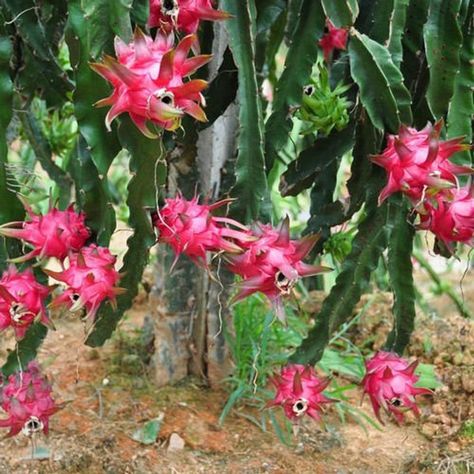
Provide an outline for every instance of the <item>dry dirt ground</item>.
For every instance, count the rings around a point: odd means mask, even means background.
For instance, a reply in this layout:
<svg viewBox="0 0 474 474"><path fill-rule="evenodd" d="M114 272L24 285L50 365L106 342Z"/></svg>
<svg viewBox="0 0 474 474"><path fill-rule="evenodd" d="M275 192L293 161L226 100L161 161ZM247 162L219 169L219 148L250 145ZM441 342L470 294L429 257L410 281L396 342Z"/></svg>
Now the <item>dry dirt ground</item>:
<svg viewBox="0 0 474 474"><path fill-rule="evenodd" d="M83 346L83 324L69 315L57 322L57 331L49 334L38 358L53 383L57 400L66 402L65 408L51 419L51 430L48 438L40 437L36 442L49 450L48 459L29 461L31 449L27 439L21 437L0 440L0 474L21 473L172 473L361 473L474 473L474 453L473 438L461 435L460 428L467 419L474 419L474 343L474 324L458 316L451 303L445 296L428 301L444 318L420 317L411 350L425 361L434 362L445 386L432 397L421 400L423 414L420 421L412 420L400 427L390 422L380 431L367 425L367 431L351 420L342 425L331 407L327 415L327 430L309 421L302 427L292 447L282 445L270 430L266 434L241 416L230 414L222 427L217 421L227 396L224 391L206 389L191 379L176 386L157 390L146 377L123 376L112 368L117 349L116 343L109 343L99 351ZM353 337L362 341L373 334L375 348L388 329L389 319L379 315L388 312L390 301L382 295L380 302L372 308ZM164 418L157 443L147 446L138 443L130 437L139 425L160 416ZM141 323L146 313L146 304L136 306L123 331ZM168 450L170 437L175 432L185 443L184 449ZM474 282L465 283L465 299L473 310ZM369 404L364 403L362 410L371 415ZM359 402L359 394L354 392L354 404ZM5 355L0 349L0 360Z"/></svg>

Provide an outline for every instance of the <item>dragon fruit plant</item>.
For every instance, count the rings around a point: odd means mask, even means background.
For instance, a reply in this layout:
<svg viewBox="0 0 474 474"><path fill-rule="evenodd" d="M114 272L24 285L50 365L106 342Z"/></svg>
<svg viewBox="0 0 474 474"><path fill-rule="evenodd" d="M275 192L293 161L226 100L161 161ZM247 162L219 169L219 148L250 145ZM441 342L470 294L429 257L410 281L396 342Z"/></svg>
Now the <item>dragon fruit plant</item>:
<svg viewBox="0 0 474 474"><path fill-rule="evenodd" d="M244 251L239 254L226 256L229 270L237 275L241 276L242 280L239 284L240 290L235 300L244 298L256 292L260 292L266 295L273 304L276 315L282 320L286 320L282 301L282 297L290 294L294 286L299 279L321 273L331 269L318 265L310 265L302 261L315 245L318 238L317 235L307 236L299 240L290 240L289 219L285 218L276 229L269 225L256 223L251 234L256 238L238 242Z"/></svg>
<svg viewBox="0 0 474 474"><path fill-rule="evenodd" d="M306 415L318 421L321 421L321 414L326 404L335 402L323 394L324 389L329 385L330 380L320 378L316 373L313 367L296 364L292 364L282 368L281 373L273 376L271 380L276 389L276 394L274 399L267 404L267 407L280 406L283 408L285 416L294 423L297 423L302 417Z"/></svg>
<svg viewBox="0 0 474 474"><path fill-rule="evenodd" d="M346 48L348 36L348 32L347 28L337 28L332 22L328 17L326 21L327 32L325 33L319 41L319 45L323 51L325 61L330 61L333 51L338 50L345 50Z"/></svg>
<svg viewBox="0 0 474 474"><path fill-rule="evenodd" d="M392 194L396 192L403 192L415 206L425 198L429 198L441 190L454 187L458 184L457 175L470 174L474 173L474 169L469 166L460 166L449 160L457 152L469 150L471 145L461 143L465 137L458 137L446 141L440 140L440 135L443 125L443 121L438 121L433 127L430 123L421 131L402 125L398 135L389 135L387 139L387 146L381 155L373 156L372 161L386 170L388 177L387 185L382 189L379 198L379 205Z"/></svg>
<svg viewBox="0 0 474 474"><path fill-rule="evenodd" d="M21 340L28 329L33 323L38 321L47 326L52 326L46 307L46 299L50 292L49 288L38 283L31 269L27 269L21 272L17 270L15 266L11 265L3 274L0 280L0 332L10 327L13 328L17 340Z"/></svg>
<svg viewBox="0 0 474 474"><path fill-rule="evenodd" d="M70 251L76 251L82 248L90 236L90 232L86 226L84 212L76 213L72 205L64 211L53 208L43 216L34 213L31 208L27 205L26 210L28 214L29 220L9 223L0 226L0 235L13 238L20 239L33 249L28 253L16 259L17 262L25 261L36 257L42 259L53 257L63 261Z"/></svg>
<svg viewBox="0 0 474 474"><path fill-rule="evenodd" d="M158 32L154 40L136 28L133 43L126 44L119 37L115 38L115 50L117 58L105 56L102 63L94 63L90 66L99 74L112 84L114 88L112 95L97 102L96 106L111 106L106 118L106 127L110 130L111 122L120 114L127 113L143 134L151 138L156 138L156 134L149 129L148 122L166 130L175 130L180 126L182 117L187 114L200 121L206 121L206 116L201 106L205 102L201 92L207 87L207 81L195 79L184 82L186 78L212 59L208 54L187 58L192 45L196 40L196 36L190 35L182 39L175 48L173 33Z"/></svg>
<svg viewBox="0 0 474 474"><path fill-rule="evenodd" d="M150 0L150 8L148 22L148 27L156 27L166 30L176 29L187 34L192 34L196 33L202 20L216 21L217 20L224 20L229 18L228 14L213 7L211 0Z"/></svg>
<svg viewBox="0 0 474 474"><path fill-rule="evenodd" d="M433 126L429 123L422 131L402 126L397 137L389 134L387 147L382 154L372 157L373 162L385 169L388 176L388 182L379 195L379 205L394 192L402 192L407 196L420 216L419 229L429 230L453 253L453 242L460 242L470 245L474 243L474 201L472 187L459 188L459 176L474 173L474 168L456 164L448 159L457 152L470 150L471 146L461 143L465 137L459 137L444 141L439 139L443 124L441 120Z"/></svg>
<svg viewBox="0 0 474 474"><path fill-rule="evenodd" d="M0 406L7 416L7 418L0 419L0 428L9 428L8 436L14 436L21 432L25 435L30 437L40 432L48 435L49 427L49 418L62 408L52 397L52 387L46 378L42 375L39 367L36 361L31 361L26 370L10 375L7 382L0 386Z"/></svg>
<svg viewBox="0 0 474 474"><path fill-rule="evenodd" d="M116 257L110 253L109 249L92 244L82 248L79 252L70 254L68 260L62 272L53 271L46 269L44 270L48 275L66 286L63 292L52 301L52 307L64 306L73 312L86 308L86 318L94 319L99 307L104 301L108 301L112 306L116 305L116 297L126 290L117 286L121 276L115 268Z"/></svg>
<svg viewBox="0 0 474 474"><path fill-rule="evenodd" d="M460 242L474 247L474 189L472 185L458 188L446 189L439 192L431 199L423 201L423 208L420 212L420 223L417 228L431 231L437 238L444 243L447 248L451 248L454 242Z"/></svg>
<svg viewBox="0 0 474 474"><path fill-rule="evenodd" d="M178 259L180 254L186 255L197 263L206 265L206 252L217 252L238 253L243 251L234 241L242 241L247 242L254 239L248 233L247 228L235 220L225 217L213 216L212 211L218 208L229 204L231 200L222 200L211 205L199 204L197 196L188 201L181 196L174 198L167 198L165 206L153 213L152 219L158 233L158 242L170 245ZM240 230L231 229L228 225L235 227Z"/></svg>
<svg viewBox="0 0 474 474"><path fill-rule="evenodd" d="M327 401L313 368L336 331L351 317L375 270L386 269L394 296L393 327L384 346L385 353L401 355L409 343L416 313L412 258L416 229L428 230L436 237L435 250L446 257L463 256L463 245L473 245L473 193L465 175L472 173L472 63L472 2L392 2L350 1L304 0L296 2L241 0L161 0L122 2L69 0L25 9L25 2L4 1L0 6L0 267L0 329L12 328L18 340L2 370L7 377L34 358L50 323L46 307L49 288L36 281L30 266L38 276L47 259L56 259L62 267L51 275L62 289L53 295L53 305L84 311L94 323L85 344L96 347L108 340L135 298L152 247L185 256L177 265L199 264L209 270L196 272L197 281L163 270L166 296L183 295L169 313L189 315L189 300L208 310L189 318L184 350L197 347L189 370L210 380L210 372L222 364L224 340L208 345L210 331L219 325L215 315L214 258L237 277L238 299L259 292L269 297L274 313L284 319L284 300L297 282L304 284L326 269L322 264L332 235L351 224L354 236L341 254L340 270L313 324L277 379L276 401L293 420L302 412L317 417ZM368 393L377 405L400 419L405 409L416 410L413 370L392 355L371 366L366 377ZM70 109L77 127L68 138L68 153L51 144L31 104L40 100L47 115ZM3 406L16 433L32 416L43 429L54 406L48 390L23 394L45 407L43 413L17 410L7 383L2 390ZM311 206L295 211L305 227L300 237L290 238L288 220L276 225L271 195L278 188L283 197L307 193ZM129 235L121 269L108 247L116 226L116 203L127 210ZM34 209L46 195L60 196L60 207L41 215L22 205L26 198ZM128 187L118 188L112 177L118 173ZM295 115L309 124L309 133L303 133ZM320 67L320 82L311 80L315 67ZM28 153L16 153L17 143L29 147ZM11 261L26 265L17 270L8 266ZM34 385L41 376L31 376L22 375ZM274 93L261 96L263 83Z"/></svg>
<svg viewBox="0 0 474 474"><path fill-rule="evenodd" d="M332 90L329 80L329 71L320 65L318 74L312 77L310 83L306 85L303 91L302 105L295 115L301 120L305 122L301 133L306 134L319 132L325 135L329 135L333 129L340 131L348 125L349 121L349 115L348 110L351 103L343 96L351 87L340 83Z"/></svg>
<svg viewBox="0 0 474 474"><path fill-rule="evenodd" d="M399 424L404 420L404 411L411 410L418 417L421 415L415 399L416 395L429 394L433 393L425 388L416 387L415 385L419 378L414 372L418 363L417 361L410 364L403 358L394 353L381 351L366 361L366 374L362 382L364 393L369 396L376 416L382 424L383 422L380 415L380 409L383 408L387 414L391 414Z"/></svg>

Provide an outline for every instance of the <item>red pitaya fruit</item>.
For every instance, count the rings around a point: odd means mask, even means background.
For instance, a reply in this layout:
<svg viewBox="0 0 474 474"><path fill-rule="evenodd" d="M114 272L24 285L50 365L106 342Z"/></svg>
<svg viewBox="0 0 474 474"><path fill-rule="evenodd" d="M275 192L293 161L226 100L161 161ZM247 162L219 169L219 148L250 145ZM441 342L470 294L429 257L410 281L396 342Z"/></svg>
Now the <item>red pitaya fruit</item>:
<svg viewBox="0 0 474 474"><path fill-rule="evenodd" d="M345 50L347 42L348 32L346 28L337 28L328 17L326 20L326 25L328 30L319 41L319 45L323 50L325 60L328 62L334 49Z"/></svg>
<svg viewBox="0 0 474 474"><path fill-rule="evenodd" d="M424 202L423 208L420 212L420 223L418 228L430 231L451 250L453 242L461 242L473 246L474 244L474 187L471 185L459 189L447 190L439 193L431 199Z"/></svg>
<svg viewBox="0 0 474 474"><path fill-rule="evenodd" d="M45 307L45 301L49 293L49 289L37 282L30 268L20 273L13 265L4 272L0 281L0 332L11 326L15 332L16 339L19 340L23 338L27 330L34 322L39 321L45 325L52 326Z"/></svg>
<svg viewBox="0 0 474 474"><path fill-rule="evenodd" d="M55 257L62 260L66 257L69 251L77 251L84 245L90 235L89 231L85 224L85 215L82 213L76 213L71 205L67 210L63 211L53 208L45 215L39 215L34 213L30 207L26 205L26 209L29 217L29 221L8 223L0 227L0 235L20 239L27 243L34 250L19 258L14 260L18 262L27 260L36 257L42 258Z"/></svg>
<svg viewBox="0 0 474 474"><path fill-rule="evenodd" d="M213 21L226 19L230 17L228 13L215 9L212 4L211 0L150 0L150 13L148 23L148 27L157 27L168 30L175 28L188 34L197 32L201 20L208 20Z"/></svg>
<svg viewBox="0 0 474 474"><path fill-rule="evenodd" d="M7 436L13 436L22 431L25 435L30 436L41 431L45 434L48 434L49 426L49 418L62 407L57 405L52 397L52 390L51 386L45 377L41 375L40 369L36 361L30 362L26 371L17 373L10 376L7 383L0 387L0 405L9 417L0 421L0 427L11 429Z"/></svg>
<svg viewBox="0 0 474 474"><path fill-rule="evenodd" d="M237 239L241 241L254 240L248 233L248 229L231 218L214 216L210 213L215 209L231 202L231 199L222 200L211 205L199 205L197 196L191 200L187 200L181 196L174 198L165 199L166 204L160 211L153 214L153 222L159 233L158 241L166 243L171 246L175 253L177 258L183 253L197 263L206 265L206 251L222 252L242 252L241 248L229 239ZM228 228L224 224L229 224L241 229L241 231Z"/></svg>
<svg viewBox="0 0 474 474"><path fill-rule="evenodd" d="M276 388L277 392L274 400L270 401L267 405L269 407L279 405L283 407L286 417L295 423L306 414L316 420L320 420L320 415L323 410L323 405L335 401L328 398L322 393L329 383L329 379L321 379L316 373L313 367L296 364L286 366L281 369L281 373L276 375L270 379Z"/></svg>
<svg viewBox="0 0 474 474"><path fill-rule="evenodd" d="M269 225L257 224L253 232L256 239L238 243L245 249L244 253L227 257L229 263L228 267L233 273L242 276L243 280L239 285L241 290L235 299L239 300L259 291L265 294L274 304L277 316L284 321L284 313L280 296L290 294L293 287L300 278L332 270L325 267L306 264L301 261L310 251L318 239L317 235L307 236L299 240L290 240L289 229L289 219L285 218L276 229Z"/></svg>
<svg viewBox="0 0 474 474"><path fill-rule="evenodd" d="M112 305L116 304L116 296L123 293L124 289L115 286L120 279L120 275L115 269L116 257L111 254L109 249L93 244L87 247L83 247L78 253L70 253L68 267L61 272L56 272L45 269L46 273L53 278L68 285L64 292L53 300L52 306L65 306L71 311L76 311L85 306L87 312L86 317L94 318L99 307L104 300L109 300Z"/></svg>
<svg viewBox="0 0 474 474"><path fill-rule="evenodd" d="M115 43L116 59L106 55L102 63L90 64L93 69L111 83L114 88L112 95L97 102L97 106L112 106L106 117L106 126L110 131L110 124L118 115L127 112L138 128L148 137L155 139L156 135L148 129L147 121L167 130L175 130L180 127L182 117L187 114L200 121L207 121L206 116L200 105L204 105L204 99L201 92L207 85L206 81L197 79L184 82L184 78L192 74L212 58L208 55L201 55L188 58L189 51L196 38L192 35L183 38L174 49L174 35L158 32L154 40L136 28L133 42L128 45L117 37Z"/></svg>
<svg viewBox="0 0 474 474"><path fill-rule="evenodd" d="M434 194L442 189L452 187L457 184L456 174L469 174L473 172L472 168L455 164L448 160L456 152L470 149L470 145L461 143L463 137L453 139L446 141L439 140L440 133L444 122L440 120L433 127L430 123L421 131L401 125L398 135L388 135L387 146L381 155L372 156L372 161L386 170L388 174L388 182L381 192L379 199L379 205L389 196L395 192L402 191L417 205L426 195Z"/></svg>
<svg viewBox="0 0 474 474"><path fill-rule="evenodd" d="M393 414L397 422L401 423L404 418L403 410L412 410L416 416L420 415L415 399L415 395L432 393L429 389L414 387L419 378L414 372L419 361L410 364L403 358L394 353L389 352L379 351L370 359L366 361L366 374L362 382L364 393L369 395L376 417L383 423L380 417L380 407L383 407L388 414Z"/></svg>

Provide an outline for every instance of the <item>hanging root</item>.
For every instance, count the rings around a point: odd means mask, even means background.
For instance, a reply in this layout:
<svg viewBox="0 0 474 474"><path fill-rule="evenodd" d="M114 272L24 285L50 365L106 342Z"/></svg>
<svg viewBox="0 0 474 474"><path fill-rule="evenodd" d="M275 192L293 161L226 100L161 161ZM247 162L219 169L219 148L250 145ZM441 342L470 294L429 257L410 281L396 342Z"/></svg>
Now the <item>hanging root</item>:
<svg viewBox="0 0 474 474"><path fill-rule="evenodd" d="M220 274L222 259L218 257L218 263L216 273L216 277L215 281L219 286L219 290L217 294L218 314L219 324L219 328L217 333L212 337L215 341L222 332L223 326L223 320L222 315L223 311L223 307L221 298L225 288L220 279Z"/></svg>

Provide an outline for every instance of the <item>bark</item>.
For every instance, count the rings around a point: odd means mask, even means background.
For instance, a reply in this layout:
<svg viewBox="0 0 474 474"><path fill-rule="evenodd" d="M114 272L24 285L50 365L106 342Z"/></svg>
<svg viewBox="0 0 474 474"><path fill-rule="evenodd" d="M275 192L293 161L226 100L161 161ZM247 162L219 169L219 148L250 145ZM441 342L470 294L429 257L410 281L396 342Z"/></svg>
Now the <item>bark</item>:
<svg viewBox="0 0 474 474"><path fill-rule="evenodd" d="M175 382L191 374L204 379L213 386L231 372L231 362L224 335L224 326L230 324L230 314L226 303L228 299L228 289L232 282L232 278L217 261L210 264L214 278L204 269L197 267L185 257L180 257L172 273L168 273L174 257L167 248L159 248L157 278L151 301L155 327L155 353L152 359L156 383L160 386ZM195 147L177 151L169 161L169 175L168 192L173 196L178 190L189 199L199 189L200 195L214 201L228 191L228 182L221 177L230 175L229 168L235 155L238 124L238 107L232 103L223 115L216 120L213 125L200 132ZM224 28L216 23L213 44L214 59L210 66L210 80L216 74L228 43Z"/></svg>

